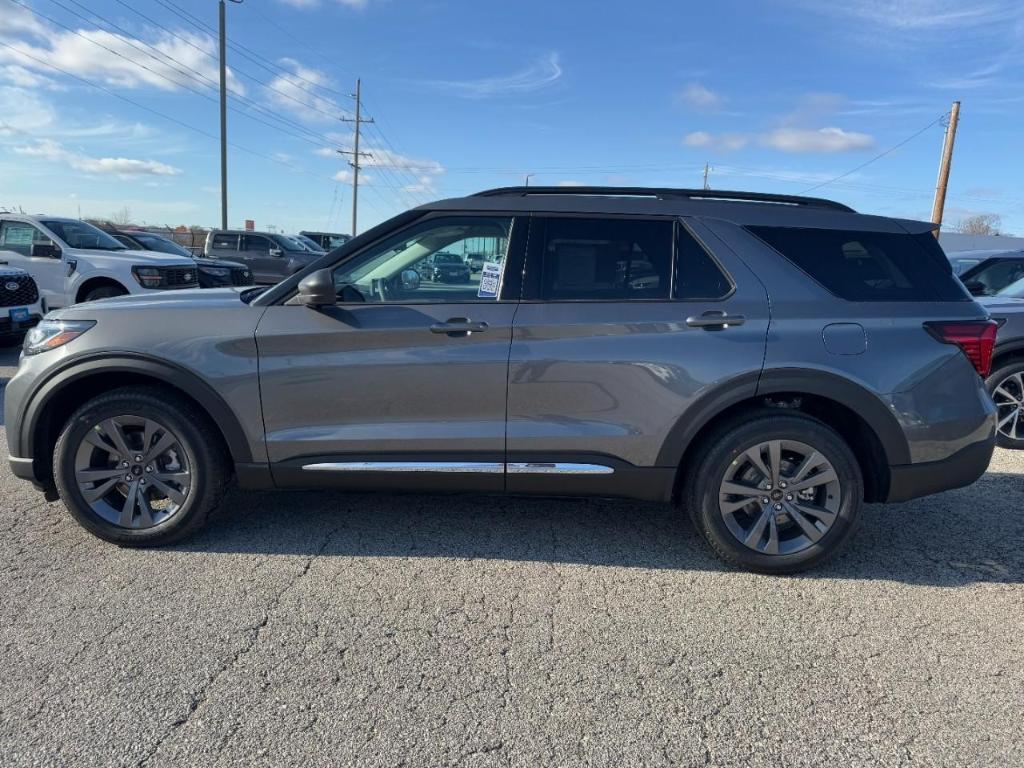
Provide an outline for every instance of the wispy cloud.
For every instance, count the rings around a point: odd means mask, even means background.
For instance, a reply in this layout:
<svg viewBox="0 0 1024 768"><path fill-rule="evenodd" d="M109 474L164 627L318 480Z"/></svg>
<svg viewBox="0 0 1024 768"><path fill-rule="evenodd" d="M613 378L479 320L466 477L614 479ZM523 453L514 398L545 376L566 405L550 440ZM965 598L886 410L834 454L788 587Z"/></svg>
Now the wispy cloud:
<svg viewBox="0 0 1024 768"><path fill-rule="evenodd" d="M58 142L48 139L43 139L28 145L14 147L13 151L18 155L39 158L55 162L63 162L73 169L86 173L100 175L113 175L123 179L129 179L144 176L172 176L182 174L181 169L158 161L116 157L92 157L69 150Z"/></svg>
<svg viewBox="0 0 1024 768"><path fill-rule="evenodd" d="M539 58L520 70L509 75L467 80L438 80L426 81L427 85L452 92L466 98L489 98L535 92L551 86L560 80L563 74L559 54L554 51Z"/></svg>
<svg viewBox="0 0 1024 768"><path fill-rule="evenodd" d="M266 89L266 94L272 103L291 112L301 118L311 122L329 120L342 114L342 110L337 103L320 93L323 88L330 88L333 84L327 74L320 70L305 66L291 58L281 58L278 63L288 71L275 77Z"/></svg>
<svg viewBox="0 0 1024 768"><path fill-rule="evenodd" d="M304 9L313 8L317 7L321 4L321 0L278 0L284 4L295 8ZM368 3L368 0L333 0L338 4L352 8L360 9L365 7Z"/></svg>
<svg viewBox="0 0 1024 768"><path fill-rule="evenodd" d="M865 133L849 131L836 127L824 127L817 129L780 128L758 136L758 140L762 145L790 153L811 153L830 154L870 149L876 145L873 137Z"/></svg>
<svg viewBox="0 0 1024 768"><path fill-rule="evenodd" d="M683 105L699 112L717 112L724 107L726 100L721 94L711 90L702 84L694 82L687 85L677 94L677 100Z"/></svg>

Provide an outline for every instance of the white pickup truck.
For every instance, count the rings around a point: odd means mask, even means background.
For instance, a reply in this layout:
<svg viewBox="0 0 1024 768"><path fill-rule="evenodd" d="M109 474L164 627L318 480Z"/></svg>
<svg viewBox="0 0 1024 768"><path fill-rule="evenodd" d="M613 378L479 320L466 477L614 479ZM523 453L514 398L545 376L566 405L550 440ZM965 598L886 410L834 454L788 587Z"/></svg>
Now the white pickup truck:
<svg viewBox="0 0 1024 768"><path fill-rule="evenodd" d="M193 260L152 251L130 250L105 232L81 220L53 216L0 213L0 261L24 270L32 276L38 286L44 312L76 303L127 294L147 293L151 291L198 287L197 266Z"/></svg>

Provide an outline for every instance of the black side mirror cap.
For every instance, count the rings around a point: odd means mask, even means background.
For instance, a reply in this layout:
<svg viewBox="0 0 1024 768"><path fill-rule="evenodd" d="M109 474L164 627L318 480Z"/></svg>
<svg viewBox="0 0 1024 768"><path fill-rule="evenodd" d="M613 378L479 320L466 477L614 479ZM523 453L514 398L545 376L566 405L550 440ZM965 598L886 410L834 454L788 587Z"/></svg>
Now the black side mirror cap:
<svg viewBox="0 0 1024 768"><path fill-rule="evenodd" d="M325 306L334 306L337 302L337 294L334 282L332 269L322 269L313 272L302 279L298 285L298 292L295 298L295 303L312 308L317 308Z"/></svg>
<svg viewBox="0 0 1024 768"><path fill-rule="evenodd" d="M60 247L52 243L33 243L30 248L30 257L55 258L60 258L62 254Z"/></svg>

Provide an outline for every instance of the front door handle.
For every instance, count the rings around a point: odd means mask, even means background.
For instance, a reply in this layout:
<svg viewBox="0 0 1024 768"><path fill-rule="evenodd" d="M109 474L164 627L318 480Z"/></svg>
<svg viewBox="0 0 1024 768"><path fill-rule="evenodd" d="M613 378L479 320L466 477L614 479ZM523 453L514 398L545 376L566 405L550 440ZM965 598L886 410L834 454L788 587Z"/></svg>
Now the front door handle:
<svg viewBox="0 0 1024 768"><path fill-rule="evenodd" d="M433 324L429 327L431 332L437 334L445 334L451 337L469 336L473 333L478 333L486 331L489 327L487 323L482 321L473 321L467 318L451 318L446 321Z"/></svg>
<svg viewBox="0 0 1024 768"><path fill-rule="evenodd" d="M719 330L727 328L731 326L737 326L745 324L745 316L741 315L731 315L721 311L708 311L699 316L691 316L686 319L687 326L697 328L702 328L710 330Z"/></svg>

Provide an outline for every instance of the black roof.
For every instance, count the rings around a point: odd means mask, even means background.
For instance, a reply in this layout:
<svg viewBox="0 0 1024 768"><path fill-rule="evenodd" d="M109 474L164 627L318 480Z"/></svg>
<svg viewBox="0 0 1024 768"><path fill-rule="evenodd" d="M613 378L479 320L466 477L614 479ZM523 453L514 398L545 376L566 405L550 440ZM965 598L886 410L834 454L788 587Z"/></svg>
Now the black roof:
<svg viewBox="0 0 1024 768"><path fill-rule="evenodd" d="M482 191L467 197L447 199L421 206L422 210L448 210L569 213L622 214L708 217L727 220L742 225L764 225L921 233L932 231L932 223L861 214L841 203L825 199L790 195L716 190L634 187L573 187L508 187Z"/></svg>

